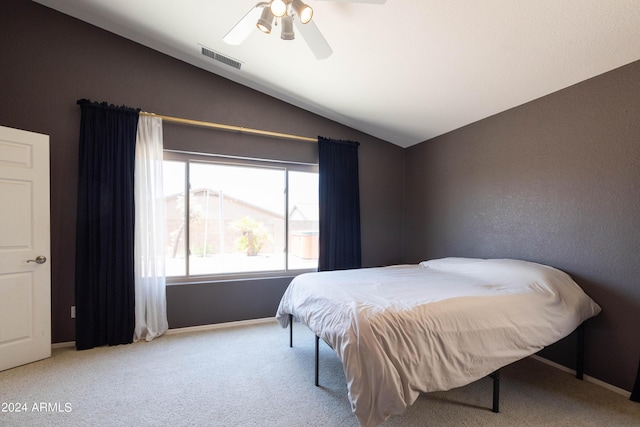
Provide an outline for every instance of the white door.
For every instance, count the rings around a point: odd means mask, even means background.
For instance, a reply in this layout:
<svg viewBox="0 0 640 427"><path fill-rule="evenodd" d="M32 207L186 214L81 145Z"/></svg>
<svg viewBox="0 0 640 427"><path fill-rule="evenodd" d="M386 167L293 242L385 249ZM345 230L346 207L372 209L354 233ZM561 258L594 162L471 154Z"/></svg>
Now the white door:
<svg viewBox="0 0 640 427"><path fill-rule="evenodd" d="M50 233L49 171L49 136L0 126L0 362L0 371L51 356Z"/></svg>

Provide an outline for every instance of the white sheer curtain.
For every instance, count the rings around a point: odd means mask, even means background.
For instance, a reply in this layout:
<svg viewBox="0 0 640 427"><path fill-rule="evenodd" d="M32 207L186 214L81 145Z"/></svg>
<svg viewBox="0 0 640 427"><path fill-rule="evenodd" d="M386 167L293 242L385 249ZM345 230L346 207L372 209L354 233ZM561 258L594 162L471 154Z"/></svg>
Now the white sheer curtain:
<svg viewBox="0 0 640 427"><path fill-rule="evenodd" d="M165 204L163 192L163 144L162 119L141 115L138 121L135 161L135 247L134 255L135 285L135 320L134 341L144 340L150 341L166 332L168 328L166 309L165 250Z"/></svg>

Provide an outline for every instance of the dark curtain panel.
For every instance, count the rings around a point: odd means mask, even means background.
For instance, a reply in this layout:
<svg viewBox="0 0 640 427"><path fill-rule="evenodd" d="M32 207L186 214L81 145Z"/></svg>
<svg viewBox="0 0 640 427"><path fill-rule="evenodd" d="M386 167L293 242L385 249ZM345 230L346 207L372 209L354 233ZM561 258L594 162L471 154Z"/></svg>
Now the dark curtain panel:
<svg viewBox="0 0 640 427"><path fill-rule="evenodd" d="M134 167L136 134L139 110L83 100L78 100L81 110L81 122L79 146L75 295L76 299L76 347L80 350L103 345L118 345L132 342L135 322L134 303Z"/></svg>
<svg viewBox="0 0 640 427"><path fill-rule="evenodd" d="M319 255L318 270L322 271L361 268L361 242L359 188L358 157L358 142L340 141L319 137L318 141L319 147Z"/></svg>
<svg viewBox="0 0 640 427"><path fill-rule="evenodd" d="M640 361L634 387L632 393L630 397L631 400L636 402L640 402Z"/></svg>

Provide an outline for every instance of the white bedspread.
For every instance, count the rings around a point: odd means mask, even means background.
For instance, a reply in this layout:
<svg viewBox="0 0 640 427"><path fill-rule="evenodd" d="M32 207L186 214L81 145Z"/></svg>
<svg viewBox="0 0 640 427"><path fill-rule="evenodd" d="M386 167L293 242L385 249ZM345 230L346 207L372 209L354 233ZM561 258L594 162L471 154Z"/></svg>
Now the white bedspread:
<svg viewBox="0 0 640 427"><path fill-rule="evenodd" d="M585 320L599 313L600 309L567 274L551 267L523 261L503 259L493 260L458 258L447 258L409 265L302 274L292 281L282 298L275 317L283 327L288 327L290 313L312 330L335 350L343 365L352 409L363 427L377 426L392 415L401 413L416 400L420 392L446 390L471 383L510 363L532 354L568 335Z"/></svg>

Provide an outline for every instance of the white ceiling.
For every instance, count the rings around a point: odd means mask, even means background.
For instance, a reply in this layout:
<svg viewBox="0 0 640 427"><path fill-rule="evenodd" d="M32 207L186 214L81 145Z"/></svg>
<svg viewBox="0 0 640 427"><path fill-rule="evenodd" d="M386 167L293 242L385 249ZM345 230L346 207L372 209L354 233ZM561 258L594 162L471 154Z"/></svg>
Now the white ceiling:
<svg viewBox="0 0 640 427"><path fill-rule="evenodd" d="M221 39L258 1L250 0L34 0L40 3L184 61L338 122L402 147L413 145L640 59L640 0L388 0L381 5L332 1L306 0L314 10L313 20L333 50L329 58L318 61L299 35L292 41L280 40L278 29L268 36L255 29L241 46L228 45ZM200 45L242 62L240 71L201 55Z"/></svg>

